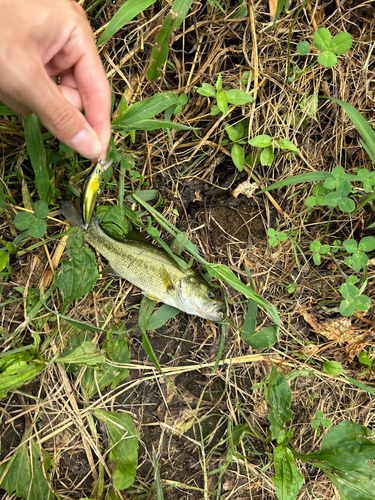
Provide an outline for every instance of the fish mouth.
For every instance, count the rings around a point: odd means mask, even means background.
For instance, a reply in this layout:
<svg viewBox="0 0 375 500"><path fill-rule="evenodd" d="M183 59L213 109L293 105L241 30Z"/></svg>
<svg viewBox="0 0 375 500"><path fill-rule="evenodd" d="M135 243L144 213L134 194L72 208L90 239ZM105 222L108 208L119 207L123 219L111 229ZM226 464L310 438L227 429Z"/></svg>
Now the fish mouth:
<svg viewBox="0 0 375 500"><path fill-rule="evenodd" d="M220 304L215 304L211 307L206 308L205 313L205 317L210 320L218 322L218 321L222 321L224 318L225 312L225 308L224 304L218 303Z"/></svg>

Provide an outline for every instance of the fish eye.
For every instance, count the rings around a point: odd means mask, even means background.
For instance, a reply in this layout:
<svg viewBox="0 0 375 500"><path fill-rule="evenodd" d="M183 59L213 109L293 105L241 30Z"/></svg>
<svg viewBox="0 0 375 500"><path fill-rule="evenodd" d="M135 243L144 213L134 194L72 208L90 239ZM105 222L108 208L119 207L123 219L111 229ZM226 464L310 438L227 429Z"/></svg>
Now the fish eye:
<svg viewBox="0 0 375 500"><path fill-rule="evenodd" d="M215 299L216 297L215 292L212 290L208 290L207 293L207 297L210 299Z"/></svg>
<svg viewBox="0 0 375 500"><path fill-rule="evenodd" d="M96 174L100 175L101 173L101 168L97 168L96 170Z"/></svg>

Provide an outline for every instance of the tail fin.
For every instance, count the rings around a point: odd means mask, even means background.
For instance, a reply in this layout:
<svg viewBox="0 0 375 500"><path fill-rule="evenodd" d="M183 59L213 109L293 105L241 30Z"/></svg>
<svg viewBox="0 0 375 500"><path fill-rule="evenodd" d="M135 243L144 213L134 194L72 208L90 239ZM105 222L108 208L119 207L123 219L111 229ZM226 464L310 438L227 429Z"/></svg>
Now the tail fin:
<svg viewBox="0 0 375 500"><path fill-rule="evenodd" d="M65 200L59 200L58 202L60 210L62 214L71 226L77 226L83 229L86 229L82 217L76 207L73 203Z"/></svg>

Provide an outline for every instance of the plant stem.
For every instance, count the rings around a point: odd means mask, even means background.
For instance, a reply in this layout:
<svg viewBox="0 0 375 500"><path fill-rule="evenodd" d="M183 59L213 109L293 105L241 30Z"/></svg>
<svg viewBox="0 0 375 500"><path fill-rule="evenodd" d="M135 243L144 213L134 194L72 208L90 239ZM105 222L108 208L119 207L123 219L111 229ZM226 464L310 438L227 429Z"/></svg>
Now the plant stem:
<svg viewBox="0 0 375 500"><path fill-rule="evenodd" d="M300 13L306 6L309 2L311 0L305 0L305 1L302 5L298 10L295 15L289 29L287 47L287 73L286 77L287 79L290 74L290 44L292 32L293 28Z"/></svg>

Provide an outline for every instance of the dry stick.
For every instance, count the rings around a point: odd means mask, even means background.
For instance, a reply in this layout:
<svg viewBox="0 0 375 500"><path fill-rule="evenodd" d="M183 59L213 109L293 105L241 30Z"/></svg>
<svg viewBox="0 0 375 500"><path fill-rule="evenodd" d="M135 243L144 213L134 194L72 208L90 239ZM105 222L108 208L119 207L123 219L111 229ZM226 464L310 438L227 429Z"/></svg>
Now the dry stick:
<svg viewBox="0 0 375 500"><path fill-rule="evenodd" d="M60 261L65 248L68 235L64 235L59 241L57 246L50 261L50 265L51 269L47 269L43 274L39 284L37 288L45 288L49 287L53 277L55 269L56 269ZM46 247L46 245L43 246Z"/></svg>

